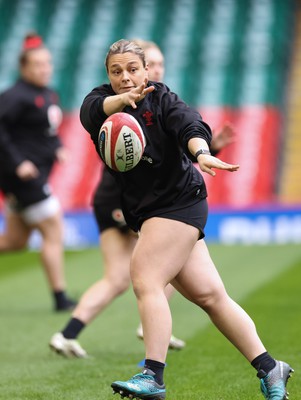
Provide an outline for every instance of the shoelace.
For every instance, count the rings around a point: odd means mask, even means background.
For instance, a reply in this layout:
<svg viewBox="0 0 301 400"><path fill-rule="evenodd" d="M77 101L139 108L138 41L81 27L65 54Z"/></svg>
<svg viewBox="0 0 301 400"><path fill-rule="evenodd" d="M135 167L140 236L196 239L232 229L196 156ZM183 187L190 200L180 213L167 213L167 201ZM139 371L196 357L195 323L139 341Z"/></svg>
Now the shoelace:
<svg viewBox="0 0 301 400"><path fill-rule="evenodd" d="M141 374L136 374L136 375L128 381L135 383L140 381L141 379L151 381L149 382L154 382L154 378L152 376L148 375L147 375L140 373Z"/></svg>

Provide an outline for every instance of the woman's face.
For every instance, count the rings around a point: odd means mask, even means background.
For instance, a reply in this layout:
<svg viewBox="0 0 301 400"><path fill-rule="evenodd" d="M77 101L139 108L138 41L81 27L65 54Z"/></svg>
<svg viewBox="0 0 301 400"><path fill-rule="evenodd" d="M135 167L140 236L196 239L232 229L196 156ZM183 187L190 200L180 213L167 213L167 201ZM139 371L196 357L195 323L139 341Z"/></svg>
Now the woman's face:
<svg viewBox="0 0 301 400"><path fill-rule="evenodd" d="M50 82L52 76L53 70L51 55L48 49L43 48L33 50L28 53L26 62L21 68L21 74L24 79L29 82L37 86L42 87L46 87Z"/></svg>
<svg viewBox="0 0 301 400"><path fill-rule="evenodd" d="M113 89L116 94L121 94L127 92L144 83L147 76L147 68L143 66L142 61L139 56L131 52L127 52L122 54L115 54L110 56L108 62L108 75L111 85Z"/></svg>

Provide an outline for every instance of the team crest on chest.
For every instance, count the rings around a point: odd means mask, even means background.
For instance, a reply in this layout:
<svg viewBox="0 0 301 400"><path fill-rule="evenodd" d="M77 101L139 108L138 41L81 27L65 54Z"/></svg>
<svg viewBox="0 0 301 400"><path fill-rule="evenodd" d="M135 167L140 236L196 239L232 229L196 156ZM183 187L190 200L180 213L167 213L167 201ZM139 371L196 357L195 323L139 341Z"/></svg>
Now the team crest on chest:
<svg viewBox="0 0 301 400"><path fill-rule="evenodd" d="M58 106L54 104L50 105L47 111L48 118L49 124L52 129L57 129L60 125L62 121L63 116L62 111L59 106Z"/></svg>
<svg viewBox="0 0 301 400"><path fill-rule="evenodd" d="M146 126L154 125L153 117L153 113L152 112L147 110L143 115L144 118L146 123Z"/></svg>

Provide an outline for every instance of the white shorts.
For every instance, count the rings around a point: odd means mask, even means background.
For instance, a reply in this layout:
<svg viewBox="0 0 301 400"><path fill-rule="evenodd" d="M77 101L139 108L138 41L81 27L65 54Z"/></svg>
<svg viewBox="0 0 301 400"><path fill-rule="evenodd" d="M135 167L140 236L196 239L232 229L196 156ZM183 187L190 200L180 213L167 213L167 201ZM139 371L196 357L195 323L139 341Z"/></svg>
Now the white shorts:
<svg viewBox="0 0 301 400"><path fill-rule="evenodd" d="M8 212L20 215L27 224L35 224L55 215L60 209L60 204L58 200L55 196L49 196L49 197L41 201L31 205L25 208L20 211L17 211L10 207L8 203L6 203L6 208Z"/></svg>

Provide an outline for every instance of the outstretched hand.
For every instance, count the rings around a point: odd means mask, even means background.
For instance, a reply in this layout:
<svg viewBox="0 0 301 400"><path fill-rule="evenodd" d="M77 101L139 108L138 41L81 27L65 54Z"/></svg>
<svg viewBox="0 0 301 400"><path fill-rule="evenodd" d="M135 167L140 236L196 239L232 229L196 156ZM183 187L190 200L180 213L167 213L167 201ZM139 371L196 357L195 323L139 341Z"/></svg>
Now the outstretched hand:
<svg viewBox="0 0 301 400"><path fill-rule="evenodd" d="M198 158L198 163L202 171L207 173L212 176L216 176L216 172L211 169L213 168L230 171L231 172L237 171L239 169L239 165L235 164L229 164L213 156L204 154L201 154Z"/></svg>
<svg viewBox="0 0 301 400"><path fill-rule="evenodd" d="M143 99L147 94L151 92L155 89L154 86L152 86L146 87L148 81L145 79L144 83L131 90L130 91L123 94L123 100L126 105L130 105L132 108L136 109L137 107L136 103Z"/></svg>
<svg viewBox="0 0 301 400"><path fill-rule="evenodd" d="M233 126L230 122L226 122L222 127L222 128L215 133L213 135L210 146L210 149L215 152L219 152L220 151L225 147L232 143L236 141L236 136L235 131Z"/></svg>

